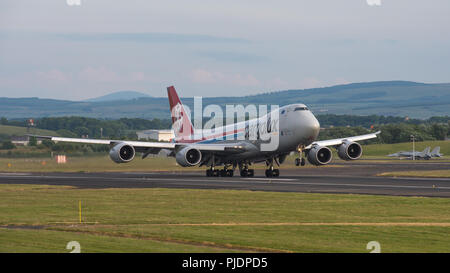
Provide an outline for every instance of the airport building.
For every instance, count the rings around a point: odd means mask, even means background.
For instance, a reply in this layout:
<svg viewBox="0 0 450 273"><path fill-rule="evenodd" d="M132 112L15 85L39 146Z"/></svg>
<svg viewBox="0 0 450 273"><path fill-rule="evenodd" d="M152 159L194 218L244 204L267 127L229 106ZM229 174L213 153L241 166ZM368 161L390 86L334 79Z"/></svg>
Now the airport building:
<svg viewBox="0 0 450 273"><path fill-rule="evenodd" d="M136 132L138 139L154 140L161 141L165 141L169 142L173 140L174 138L174 134L173 130L155 130L152 129L148 130L140 131Z"/></svg>
<svg viewBox="0 0 450 273"><path fill-rule="evenodd" d="M28 146L30 141L30 137L28 136L12 136L11 139L11 143L12 143L17 146ZM38 140L37 139L36 144L41 144L42 142L42 140Z"/></svg>

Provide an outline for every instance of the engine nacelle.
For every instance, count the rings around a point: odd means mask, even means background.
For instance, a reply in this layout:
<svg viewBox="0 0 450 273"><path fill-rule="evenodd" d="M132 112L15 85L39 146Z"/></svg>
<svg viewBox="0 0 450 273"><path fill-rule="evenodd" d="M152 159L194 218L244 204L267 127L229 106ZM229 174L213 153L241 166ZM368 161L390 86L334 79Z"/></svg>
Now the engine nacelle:
<svg viewBox="0 0 450 273"><path fill-rule="evenodd" d="M197 149L188 147L186 147L177 152L176 157L176 162L183 167L194 166L200 163L202 156L201 152Z"/></svg>
<svg viewBox="0 0 450 273"><path fill-rule="evenodd" d="M314 146L308 151L307 158L310 163L317 166L320 165L325 165L329 163L331 161L332 157L332 151L327 147L318 146Z"/></svg>
<svg viewBox="0 0 450 273"><path fill-rule="evenodd" d="M337 148L337 152L339 157L344 160L355 160L360 158L362 154L362 148L360 144L355 142L344 142L344 143L338 146Z"/></svg>
<svg viewBox="0 0 450 273"><path fill-rule="evenodd" d="M129 162L134 159L135 154L135 150L133 146L126 143L118 143L111 149L109 153L110 157L114 162L119 163L125 163Z"/></svg>

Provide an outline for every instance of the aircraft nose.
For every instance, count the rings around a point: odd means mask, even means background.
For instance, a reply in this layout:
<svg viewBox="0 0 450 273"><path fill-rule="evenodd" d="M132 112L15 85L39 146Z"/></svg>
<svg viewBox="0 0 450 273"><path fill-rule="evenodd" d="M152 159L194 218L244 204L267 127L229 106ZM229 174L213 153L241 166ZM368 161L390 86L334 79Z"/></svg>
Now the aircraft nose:
<svg viewBox="0 0 450 273"><path fill-rule="evenodd" d="M314 138L314 139L318 136L320 128L320 124L317 119L316 119L314 115L311 114L311 115L308 121L308 128L310 132L310 136Z"/></svg>

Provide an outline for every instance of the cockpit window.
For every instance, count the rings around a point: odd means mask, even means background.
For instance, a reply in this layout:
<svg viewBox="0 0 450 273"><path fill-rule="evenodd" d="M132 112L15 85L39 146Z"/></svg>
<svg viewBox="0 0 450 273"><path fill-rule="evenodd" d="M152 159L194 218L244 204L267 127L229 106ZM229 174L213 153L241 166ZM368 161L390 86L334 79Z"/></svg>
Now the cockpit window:
<svg viewBox="0 0 450 273"><path fill-rule="evenodd" d="M296 111L308 110L310 110L306 107L297 107L293 110Z"/></svg>

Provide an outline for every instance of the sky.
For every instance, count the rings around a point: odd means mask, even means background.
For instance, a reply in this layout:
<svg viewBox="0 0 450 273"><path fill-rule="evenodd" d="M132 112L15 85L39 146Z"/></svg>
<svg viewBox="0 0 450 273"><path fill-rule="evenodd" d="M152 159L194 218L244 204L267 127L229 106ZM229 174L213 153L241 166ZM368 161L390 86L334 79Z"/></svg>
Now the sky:
<svg viewBox="0 0 450 273"><path fill-rule="evenodd" d="M0 97L35 97L74 100L82 100L124 90L132 90L159 97L166 97L166 86L174 85L181 96L240 96L281 90L320 87L357 82L388 80L406 80L431 83L450 83L450 0L421 1L417 0L279 0L191 0L187 1L117 0L1 0L0 5Z"/></svg>

